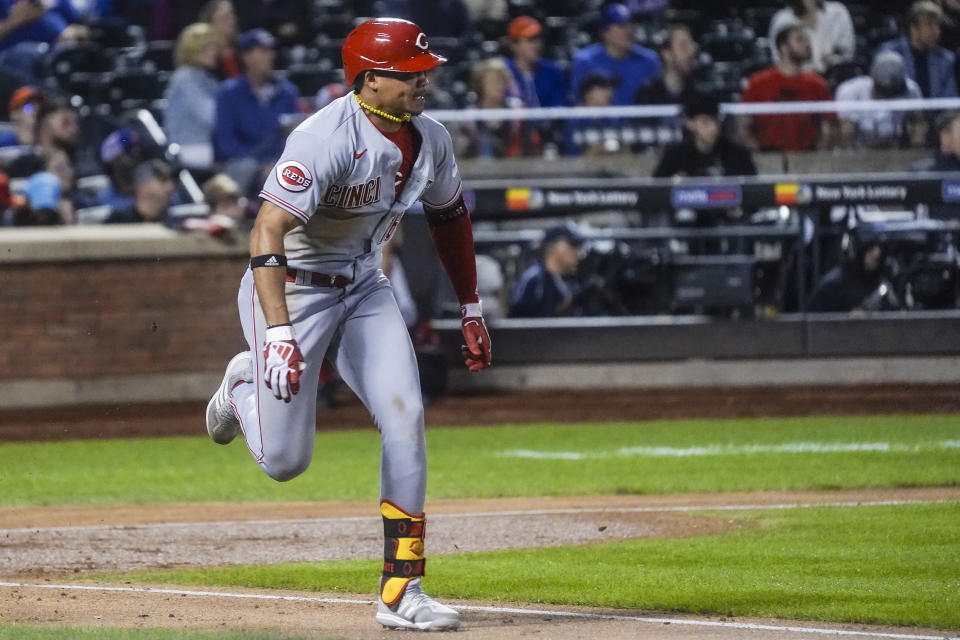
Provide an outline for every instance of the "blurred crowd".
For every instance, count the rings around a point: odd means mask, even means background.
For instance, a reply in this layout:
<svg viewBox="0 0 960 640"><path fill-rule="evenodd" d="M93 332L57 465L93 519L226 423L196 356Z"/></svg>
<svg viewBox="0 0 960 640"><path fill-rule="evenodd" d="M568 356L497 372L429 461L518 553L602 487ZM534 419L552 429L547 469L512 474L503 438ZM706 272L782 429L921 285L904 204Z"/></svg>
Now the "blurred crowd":
<svg viewBox="0 0 960 640"><path fill-rule="evenodd" d="M202 4L165 0L0 0L0 108L8 108L0 133L0 226L152 222L219 235L248 226L257 209L256 193L289 133L304 117L346 93L340 70L340 43L354 25L368 15L410 18L429 35L432 47L450 59L433 77L432 108L515 109L564 106L682 105L680 116L665 118L482 119L449 126L461 158L541 157L624 154L654 149L659 158L653 176L755 175L754 152L849 148L930 148L929 169L960 169L960 145L956 114L895 110L725 117L719 105L726 102L851 101L957 97L960 0L875 1L777 0L706 5L692 0L558 1L532 0L212 0ZM568 314L574 305L561 277L570 267L561 256L518 278L517 293L503 303L522 316L535 307L522 292L542 291L541 308ZM550 239L575 246L579 239L559 230Z"/></svg>
<svg viewBox="0 0 960 640"><path fill-rule="evenodd" d="M841 101L957 96L956 16L960 2L920 0L910 5L797 0L721 8L668 0L622 3L441 0L345 3L334 0L212 0L201 6L169 0L0 0L0 100L7 102L9 123L0 130L0 167L15 188L6 200L3 225L158 221L196 228L211 210L221 211L210 230L245 224L264 173L281 150L286 133L305 116L348 91L340 81L339 44L351 27L365 15L390 15L415 20L450 61L434 77L433 107L474 109L682 104L683 115L671 119L578 118L559 121L482 119L451 127L461 157L627 154L655 146L663 154L655 175L754 174L753 150L799 151L824 148L936 146L935 122L923 112L881 111L743 117L727 122L715 107L718 102ZM218 202L203 202L198 194L217 194Z"/></svg>

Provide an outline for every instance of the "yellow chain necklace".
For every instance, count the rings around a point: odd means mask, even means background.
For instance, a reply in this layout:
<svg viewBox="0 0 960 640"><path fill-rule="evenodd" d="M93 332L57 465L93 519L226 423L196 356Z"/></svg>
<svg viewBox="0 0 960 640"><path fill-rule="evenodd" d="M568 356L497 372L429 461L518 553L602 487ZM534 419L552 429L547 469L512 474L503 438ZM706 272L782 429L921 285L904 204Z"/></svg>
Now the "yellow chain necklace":
<svg viewBox="0 0 960 640"><path fill-rule="evenodd" d="M378 109L374 108L362 101L358 94L355 93L354 96L360 107L371 113L387 120L402 124L411 120L411 116L409 114L405 114L402 116L395 116Z"/></svg>

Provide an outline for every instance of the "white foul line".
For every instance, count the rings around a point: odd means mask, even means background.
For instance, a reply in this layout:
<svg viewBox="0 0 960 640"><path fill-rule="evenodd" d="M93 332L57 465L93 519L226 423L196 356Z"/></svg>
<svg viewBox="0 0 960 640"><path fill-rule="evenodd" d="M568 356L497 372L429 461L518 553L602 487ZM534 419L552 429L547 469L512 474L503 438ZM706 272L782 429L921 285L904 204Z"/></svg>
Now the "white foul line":
<svg viewBox="0 0 960 640"><path fill-rule="evenodd" d="M901 640L960 640L956 637L851 630L733 622L649 617L608 614L602 614L557 610L545 610L469 605L456 605L458 609L498 614L509 614L596 620L607 620L659 624L667 624L751 630L760 630L842 636L853 636L873 638L887 638ZM10 582L0 582L0 587L136 593L147 593L165 595L203 596L208 597L323 603L333 604L374 605L376 601L340 598L234 593L142 587L121 587L77 585L34 584Z"/></svg>
<svg viewBox="0 0 960 640"><path fill-rule="evenodd" d="M765 445L728 445L716 444L686 447L656 446L638 446L622 447L613 451L554 451L517 449L495 452L496 457L542 460L591 460L630 457L671 457L675 458L692 457L767 454L842 453L912 453L960 449L960 440L946 440L937 442L903 443L879 442L793 442Z"/></svg>

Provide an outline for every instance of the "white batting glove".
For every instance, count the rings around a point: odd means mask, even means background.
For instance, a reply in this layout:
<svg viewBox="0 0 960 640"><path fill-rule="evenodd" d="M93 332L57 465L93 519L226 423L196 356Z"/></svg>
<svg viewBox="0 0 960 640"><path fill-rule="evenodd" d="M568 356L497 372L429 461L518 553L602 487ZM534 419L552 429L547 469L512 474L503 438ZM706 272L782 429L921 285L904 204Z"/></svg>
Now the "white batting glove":
<svg viewBox="0 0 960 640"><path fill-rule="evenodd" d="M293 395L298 393L300 386L300 376L306 365L294 335L293 327L289 325L281 325L267 328L265 334L264 358L265 362L265 383L272 392L275 398L290 402Z"/></svg>

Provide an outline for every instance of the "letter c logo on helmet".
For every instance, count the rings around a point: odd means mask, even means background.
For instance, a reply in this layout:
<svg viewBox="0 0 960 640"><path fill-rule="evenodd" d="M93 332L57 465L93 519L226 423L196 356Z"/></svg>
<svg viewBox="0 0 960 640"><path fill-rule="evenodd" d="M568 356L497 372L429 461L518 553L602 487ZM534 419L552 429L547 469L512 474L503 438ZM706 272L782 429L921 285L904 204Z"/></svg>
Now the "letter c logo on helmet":
<svg viewBox="0 0 960 640"><path fill-rule="evenodd" d="M446 62L446 58L430 51L427 36L417 25L409 21L395 18L375 18L358 25L345 39L342 49L343 65L346 85L351 85L362 72L369 70L408 72L426 71Z"/></svg>

